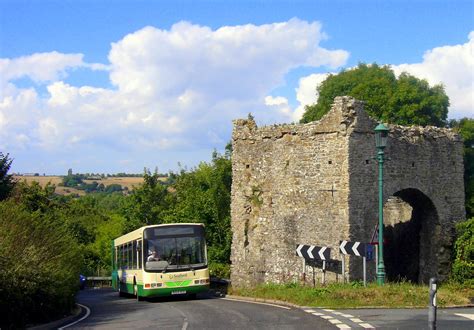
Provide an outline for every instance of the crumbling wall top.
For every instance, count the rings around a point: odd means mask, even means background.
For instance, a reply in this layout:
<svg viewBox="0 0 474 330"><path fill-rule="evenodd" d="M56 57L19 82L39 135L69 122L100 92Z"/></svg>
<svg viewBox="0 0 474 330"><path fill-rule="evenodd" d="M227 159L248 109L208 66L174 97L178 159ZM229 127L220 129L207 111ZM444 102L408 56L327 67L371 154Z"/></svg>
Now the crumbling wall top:
<svg viewBox="0 0 474 330"><path fill-rule="evenodd" d="M365 133L372 133L378 122L371 117L364 111L364 102L349 96L340 96L335 98L331 110L318 121L304 124L281 124L258 127L251 115L246 119L238 119L233 121L234 127L233 136L233 140L244 139L260 140L265 139L277 139L288 134L292 135L309 136L325 133L339 133L344 136L353 131ZM389 124L390 136L393 138L409 142L417 142L421 139L435 139L446 138L455 142L461 142L461 136L449 128L442 128L431 126L405 126Z"/></svg>

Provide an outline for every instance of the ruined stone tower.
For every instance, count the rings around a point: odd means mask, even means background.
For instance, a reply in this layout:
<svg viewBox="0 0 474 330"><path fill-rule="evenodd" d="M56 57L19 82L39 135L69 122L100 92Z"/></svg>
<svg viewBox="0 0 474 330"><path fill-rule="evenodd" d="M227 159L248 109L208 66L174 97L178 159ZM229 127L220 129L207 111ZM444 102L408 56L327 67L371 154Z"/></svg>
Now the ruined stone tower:
<svg viewBox="0 0 474 330"><path fill-rule="evenodd" d="M233 285L237 287L267 282L281 283L301 280L302 260L294 254L297 243L332 247L331 259L342 260L338 250L339 240L369 242L378 219L377 166L375 157L374 128L378 124L363 111L363 103L349 97L337 97L330 111L319 121L307 124L270 126L258 128L252 119L234 121L232 166L233 174L231 211L233 232L231 278ZM388 279L406 278L413 281L426 282L433 274L444 278L448 273L453 241L455 223L464 219L464 202L462 142L458 135L447 129L431 127L406 127L389 125L390 130L386 156L391 159L384 164L385 234L385 260ZM351 258L346 269L351 279L358 279L361 275L360 261ZM335 269L325 277L330 281L341 280L341 270ZM369 266L369 278L374 275L374 261Z"/></svg>

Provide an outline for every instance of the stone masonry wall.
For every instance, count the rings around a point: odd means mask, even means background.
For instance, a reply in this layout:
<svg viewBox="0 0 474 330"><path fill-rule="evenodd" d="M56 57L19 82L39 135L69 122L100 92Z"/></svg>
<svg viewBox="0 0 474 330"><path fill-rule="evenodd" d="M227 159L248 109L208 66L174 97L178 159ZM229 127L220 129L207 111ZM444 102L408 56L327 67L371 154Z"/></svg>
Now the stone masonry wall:
<svg viewBox="0 0 474 330"><path fill-rule="evenodd" d="M375 153L373 130L376 124L363 110L363 103L348 97L337 97L332 108L320 121L307 124L270 126L258 128L252 119L234 121L232 162L233 174L231 211L233 236L231 263L231 279L234 286L247 286L267 282L283 283L300 280L302 276L302 261L295 253L296 244L308 244L333 247L331 258L340 260L338 249L339 240L345 239L367 241L370 237L377 218L377 170L375 162L371 159ZM425 195L431 200L436 208L440 226L425 231L442 233L445 227L450 237L454 222L464 218L463 210L464 204L462 186L462 159L460 139L449 130L430 128L426 129L420 128L411 129L390 125L390 144L386 151L392 159L387 166L387 183L385 191L387 197L401 191L401 198L406 197L405 188L413 188ZM446 238L442 244L444 249L427 247L429 256L438 256L449 250L452 238ZM351 278L360 277L360 262L351 259L347 267ZM327 273L326 279L332 281L341 279L337 271Z"/></svg>

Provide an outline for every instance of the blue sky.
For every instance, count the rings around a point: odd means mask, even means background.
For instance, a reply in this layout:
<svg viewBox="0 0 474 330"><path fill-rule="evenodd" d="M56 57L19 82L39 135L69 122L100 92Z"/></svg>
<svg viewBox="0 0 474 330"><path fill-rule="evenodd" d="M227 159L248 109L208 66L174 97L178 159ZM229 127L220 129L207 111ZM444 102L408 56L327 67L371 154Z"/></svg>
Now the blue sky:
<svg viewBox="0 0 474 330"><path fill-rule="evenodd" d="M305 104L316 102L315 87L328 73L355 66L358 62L390 64L396 72L407 71L434 84L443 83L451 100L449 118L473 117L473 76L474 10L472 1L163 1L0 1L0 150L15 159L11 171L62 174L69 168L79 172L141 172L143 167L158 168L163 172L178 169L178 162L189 167L209 159L213 148L221 151L230 139L232 120L253 113L259 125L297 121Z"/></svg>

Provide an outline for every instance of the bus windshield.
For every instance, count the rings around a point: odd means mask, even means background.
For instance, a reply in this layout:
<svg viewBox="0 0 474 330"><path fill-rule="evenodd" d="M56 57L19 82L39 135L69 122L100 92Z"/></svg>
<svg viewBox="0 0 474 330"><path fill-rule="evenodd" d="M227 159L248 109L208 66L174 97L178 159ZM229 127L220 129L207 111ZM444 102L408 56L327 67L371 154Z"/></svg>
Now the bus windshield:
<svg viewBox="0 0 474 330"><path fill-rule="evenodd" d="M204 231L201 226L182 226L171 226L151 228L145 229L144 236L144 248L147 254L144 254L145 262L145 270L158 272L191 270L206 267L207 263L205 252L205 244Z"/></svg>

